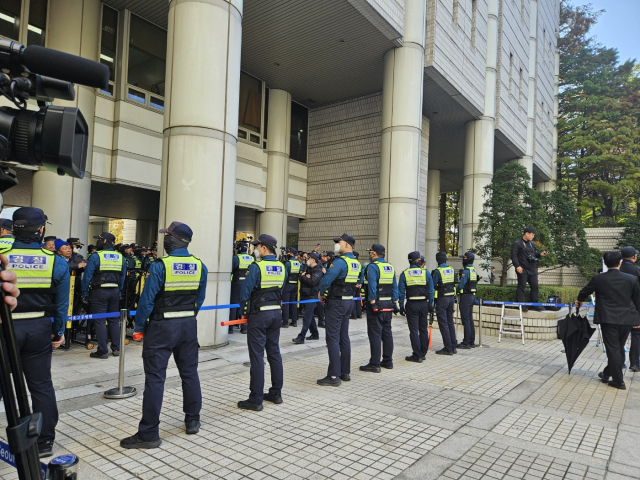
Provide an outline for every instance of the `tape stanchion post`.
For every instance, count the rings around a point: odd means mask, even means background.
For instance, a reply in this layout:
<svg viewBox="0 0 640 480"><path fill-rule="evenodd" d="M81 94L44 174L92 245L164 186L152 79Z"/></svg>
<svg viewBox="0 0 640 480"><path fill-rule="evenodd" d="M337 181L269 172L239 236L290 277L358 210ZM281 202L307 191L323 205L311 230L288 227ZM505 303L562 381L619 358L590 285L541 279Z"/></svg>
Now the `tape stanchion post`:
<svg viewBox="0 0 640 480"><path fill-rule="evenodd" d="M120 327L120 344L119 367L118 386L117 388L113 388L104 392L103 397L109 399L119 399L128 398L134 396L137 392L135 388L130 386L124 387L124 361L125 351L126 329L126 322L128 315L128 309L122 309L119 315L120 319L119 321Z"/></svg>

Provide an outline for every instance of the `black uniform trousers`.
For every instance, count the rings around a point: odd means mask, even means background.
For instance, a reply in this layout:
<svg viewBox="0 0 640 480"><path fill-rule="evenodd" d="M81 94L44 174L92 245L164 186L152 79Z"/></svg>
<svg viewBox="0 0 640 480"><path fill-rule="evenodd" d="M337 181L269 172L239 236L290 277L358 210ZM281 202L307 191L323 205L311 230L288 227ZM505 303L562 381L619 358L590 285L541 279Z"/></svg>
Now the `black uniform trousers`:
<svg viewBox="0 0 640 480"><path fill-rule="evenodd" d="M358 319L357 318L362 318L362 304L360 300L355 300L354 302L353 300L353 305L351 313L351 317Z"/></svg>
<svg viewBox="0 0 640 480"><path fill-rule="evenodd" d="M452 353L457 344L455 332L455 327L453 319L454 296L444 296L436 300L436 311L439 329L441 334L444 346L446 350Z"/></svg>
<svg viewBox="0 0 640 480"><path fill-rule="evenodd" d="M43 443L55 440L55 430L58 420L58 412L51 374L52 346L52 325L50 317L42 317L42 318L14 320L16 341L16 345L18 349L27 386L31 396L33 412L41 413L42 421L41 432L37 443Z"/></svg>
<svg viewBox="0 0 640 480"><path fill-rule="evenodd" d="M516 302L523 302L524 297L524 293L527 283L530 285L530 299L531 303L538 303L538 277L537 272L530 270L523 269L523 271L521 274L517 274L517 280L518 280L516 292Z"/></svg>
<svg viewBox="0 0 640 480"><path fill-rule="evenodd" d="M459 310L462 324L463 324L464 333L463 342L464 345L471 345L475 343L475 328L473 318L473 310L475 299L475 295L471 293L466 294L464 293L460 295L459 302Z"/></svg>
<svg viewBox="0 0 640 480"><path fill-rule="evenodd" d="M247 331L247 339L250 361L250 392L249 401L255 404L261 405L263 401L265 377L264 356L265 348L271 372L271 387L268 392L273 395L280 395L283 383L283 371L282 360L279 347L280 330L282 325L282 313L279 309L252 313L248 316Z"/></svg>
<svg viewBox="0 0 640 480"><path fill-rule="evenodd" d="M640 328L632 328L631 333L631 344L629 354L630 366L640 366Z"/></svg>
<svg viewBox="0 0 640 480"><path fill-rule="evenodd" d="M95 332L97 337L98 345L97 353L102 354L108 353L107 339L111 338L111 347L112 351L119 351L120 332L119 315L117 317L102 319L95 319L94 324ZM96 287L91 289L90 296L91 314L119 312L119 307L120 289L117 287ZM107 333L107 324L108 326L108 336Z"/></svg>
<svg viewBox="0 0 640 480"><path fill-rule="evenodd" d="M351 350L349 334L349 319L352 307L353 300L331 299L327 299L325 314L325 331L326 341L329 359L328 376L335 377L339 377L343 374L350 374L351 354Z"/></svg>
<svg viewBox="0 0 640 480"><path fill-rule="evenodd" d="M288 320L290 319L294 322L297 322L298 316L298 304L290 304L286 305L282 305L282 324L288 324ZM297 302L297 297L298 287L297 283L287 283L284 288L282 294L282 302Z"/></svg>
<svg viewBox="0 0 640 480"><path fill-rule="evenodd" d="M325 304L321 302L320 302L316 304L315 312L317 315L319 324L324 324L325 320Z"/></svg>
<svg viewBox="0 0 640 480"><path fill-rule="evenodd" d="M391 326L392 316L392 312L374 312L372 304L367 307L367 330L370 346L371 355L369 363L374 366L387 365L392 365L393 347L393 339ZM385 309L390 309L393 305L377 305L377 301L375 306Z"/></svg>
<svg viewBox="0 0 640 480"><path fill-rule="evenodd" d="M600 324L602 335L605 346L608 363L603 372L604 377L611 377L612 381L617 384L624 383L622 367L625 361L625 345L632 328L630 325Z"/></svg>
<svg viewBox="0 0 640 480"><path fill-rule="evenodd" d="M230 304L238 304L240 299L241 292L244 281L232 281L231 283ZM229 320L235 320L240 319L241 315L241 310L238 306L237 308L231 308L229 315Z"/></svg>
<svg viewBox="0 0 640 480"><path fill-rule="evenodd" d="M413 355L417 357L424 357L428 353L429 343L428 320L429 309L427 300L408 300L405 305L405 309Z"/></svg>
<svg viewBox="0 0 640 480"><path fill-rule="evenodd" d="M187 317L159 320L150 320L145 335L142 354L145 376L145 383L142 410L142 418L139 424L138 433L145 441L159 437L159 418L162 406L167 364L172 353L182 381L183 399L183 410L185 414L185 421L200 420L200 413L202 402L200 382L197 370L198 366L198 354L197 321L195 317Z"/></svg>
<svg viewBox="0 0 640 480"><path fill-rule="evenodd" d="M317 325L314 318L314 313L316 306L322 302L312 303L304 304L305 308L304 310L303 323L301 331L298 337L304 339L308 331L310 331L311 335L318 337L319 333ZM314 300L318 298L316 297L314 298L305 298L302 300Z"/></svg>

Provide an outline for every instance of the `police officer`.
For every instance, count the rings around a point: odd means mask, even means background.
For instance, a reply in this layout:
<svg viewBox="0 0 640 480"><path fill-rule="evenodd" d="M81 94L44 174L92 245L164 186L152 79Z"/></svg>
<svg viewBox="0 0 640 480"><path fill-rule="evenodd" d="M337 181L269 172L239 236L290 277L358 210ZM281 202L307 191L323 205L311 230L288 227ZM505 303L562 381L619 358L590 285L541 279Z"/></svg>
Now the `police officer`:
<svg viewBox="0 0 640 480"><path fill-rule="evenodd" d="M334 238L335 248L340 255L332 260L330 265L320 284L319 291L319 298L323 303L326 299L325 320L325 327L326 341L329 358L328 372L326 377L318 380L317 383L322 386L340 386L342 381L350 381L351 348L348 330L353 298L357 293L356 286L360 277L361 265L352 254L356 239L345 233L340 237Z"/></svg>
<svg viewBox="0 0 640 480"><path fill-rule="evenodd" d="M314 317L315 306L322 302L317 302L318 298L320 283L324 275L322 266L320 264L320 258L317 253L311 253L308 258L308 262L305 274L300 276L300 282L301 286L300 293L301 300L314 300L318 303L307 303L305 306L302 329L298 336L291 341L296 344L304 344L307 331L311 333L307 340L319 340L319 332Z"/></svg>
<svg viewBox="0 0 640 480"><path fill-rule="evenodd" d="M238 253L232 257L232 263L231 288L230 304L235 304L239 302L241 292L249 266L253 263L254 260L252 256L247 254L247 248L248 246L246 242L238 242L237 247ZM241 308L230 309L229 320L238 320L241 316ZM241 324L240 330L242 334L247 334L247 328L246 324ZM229 325L229 333L233 333L233 325Z"/></svg>
<svg viewBox="0 0 640 480"><path fill-rule="evenodd" d="M455 294L456 274L454 269L447 265L447 256L445 252L440 252L436 254L436 261L438 265L432 276L435 287L436 311L438 323L444 345L441 350L436 351L436 354L443 355L452 355L457 353L456 345L455 326L453 320L453 310L455 298Z"/></svg>
<svg viewBox="0 0 640 480"><path fill-rule="evenodd" d="M622 263L620 267L620 271L637 277L640 282L640 267L633 264L637 261L638 253L635 247L628 246L621 249L622 259ZM634 372L640 372L640 327L636 327L634 326L631 331L631 344L629 352L630 370Z"/></svg>
<svg viewBox="0 0 640 480"><path fill-rule="evenodd" d="M13 245L15 238L13 234L13 224L12 220L8 219L0 219L2 222L0 225L0 253L3 253L11 248Z"/></svg>
<svg viewBox="0 0 640 480"><path fill-rule="evenodd" d="M69 269L65 260L40 246L44 233L46 217L41 209L30 207L22 207L13 214L15 232L17 237L11 249L5 253L9 260L7 269L17 274L20 291L20 301L13 314L16 338L16 343L19 349L25 378L32 398L33 411L42 414L42 427L38 442L41 457L51 456L58 416L56 399L51 377L52 346L57 349L64 340L65 321L68 309L70 281Z"/></svg>
<svg viewBox="0 0 640 480"><path fill-rule="evenodd" d="M284 264L288 280L283 291L283 302L297 302L298 288L298 280L302 265L298 259L298 254L297 249L290 247L287 251L287 259ZM289 324L289 319L291 319L291 327L297 327L298 310L297 312L298 303L286 304L282 305L282 328L288 328Z"/></svg>
<svg viewBox="0 0 640 480"><path fill-rule="evenodd" d="M457 290L459 297L459 311L464 330L463 342L457 345L457 348L464 349L468 349L475 348L475 328L473 318L473 308L475 300L475 294L477 290L477 284L479 277L476 270L473 265L475 257L472 252L467 252L461 257L463 264L463 270Z"/></svg>
<svg viewBox="0 0 640 480"><path fill-rule="evenodd" d="M325 305L323 302L319 302L316 306L315 310L318 318L318 322L317 324L318 328L325 328ZM323 275L326 274L327 268L327 263L329 259L327 252L323 252L320 256L320 265L322 269Z"/></svg>
<svg viewBox="0 0 640 480"><path fill-rule="evenodd" d="M353 302L353 306L350 318L355 319L362 319L362 300L356 300ZM356 295L359 293L362 287L362 281L355 285L357 289ZM357 261L359 259L359 252L353 250L353 254ZM361 273L361 280L363 276ZM364 271L361 269L362 273Z"/></svg>
<svg viewBox="0 0 640 480"><path fill-rule="evenodd" d="M374 244L368 250L371 263L368 265L366 274L367 280L367 298L368 302L367 315L367 331L369 339L371 355L369 363L358 368L362 371L379 373L381 366L387 369L393 369L393 339L391 327L393 305L398 302L398 289L394 267L385 261L385 246L378 244Z"/></svg>
<svg viewBox="0 0 640 480"><path fill-rule="evenodd" d="M287 278L285 267L276 257L277 240L269 235L263 234L250 243L255 246L256 263L250 264L241 293L240 304L247 318L247 339L250 361L250 395L248 400L238 402L238 408L257 411L263 410L263 400L278 404L282 403L283 368L279 345L280 329L282 325L281 301ZM271 387L268 393L264 393L264 355L265 347L271 372Z"/></svg>
<svg viewBox="0 0 640 480"><path fill-rule="evenodd" d="M409 268L402 272L399 279L399 293L400 315L406 314L412 349L412 355L405 357L406 361L421 363L425 358L429 348L428 315L433 308L434 296L433 280L430 274L424 267L420 253L416 251L408 254ZM403 305L406 297L406 307Z"/></svg>
<svg viewBox="0 0 640 480"><path fill-rule="evenodd" d="M208 272L201 260L190 254L187 248L192 239L193 233L190 227L180 222L172 222L168 228L159 230L164 236L164 248L167 254L151 265L138 306L135 319L134 340L144 339L142 355L145 375L145 382L141 421L136 434L120 441L122 448L155 448L160 445L159 426L167 364L172 353L181 378L183 391L183 408L185 416L185 429L187 434L198 434L201 425L200 416L202 401L201 388L197 370L198 360L197 315L205 299Z"/></svg>
<svg viewBox="0 0 640 480"><path fill-rule="evenodd" d="M120 307L120 294L124 286L126 274L126 264L122 254L114 250L115 236L107 231L94 237L97 241L97 253L91 256L87 263L81 284L83 303L88 304L90 296L90 314L118 312ZM108 359L107 337L111 338L111 347L113 356L119 356L120 327L118 317L103 319L94 319L94 326L98 342L98 350L89 354L91 358ZM105 319L108 325L108 336Z"/></svg>

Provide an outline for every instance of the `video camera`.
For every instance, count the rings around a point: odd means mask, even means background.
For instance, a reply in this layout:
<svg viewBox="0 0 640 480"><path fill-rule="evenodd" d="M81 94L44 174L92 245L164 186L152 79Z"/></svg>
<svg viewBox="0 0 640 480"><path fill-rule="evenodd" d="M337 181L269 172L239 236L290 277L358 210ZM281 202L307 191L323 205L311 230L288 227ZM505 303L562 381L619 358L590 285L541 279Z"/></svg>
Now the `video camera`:
<svg viewBox="0 0 640 480"><path fill-rule="evenodd" d="M107 66L94 61L39 46L25 46L12 40L0 39L0 93L18 108L0 107L0 161L13 161L24 165L43 166L61 175L68 175L80 179L84 177L87 156L89 127L79 108L50 105L54 99L72 101L76 98L73 82L91 87L108 88L109 71ZM0 167L0 193L17 184L16 172L4 165ZM39 110L27 110L27 101L31 98L37 100Z"/></svg>

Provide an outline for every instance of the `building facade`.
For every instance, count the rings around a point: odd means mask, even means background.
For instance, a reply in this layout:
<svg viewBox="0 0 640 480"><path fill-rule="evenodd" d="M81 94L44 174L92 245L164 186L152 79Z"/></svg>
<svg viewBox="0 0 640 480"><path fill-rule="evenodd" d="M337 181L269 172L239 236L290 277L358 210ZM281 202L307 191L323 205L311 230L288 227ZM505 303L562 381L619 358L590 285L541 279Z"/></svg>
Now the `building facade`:
<svg viewBox="0 0 640 480"><path fill-rule="evenodd" d="M28 45L38 44L106 63L111 72L109 88L103 91L78 86L75 104L80 107L92 130L86 178L79 180L17 166L20 185L6 193L6 205L42 207L50 218L53 235L86 238L103 228L108 218L136 220L137 242L148 243L155 239L158 226L178 219L192 226L195 234L191 250L209 266L208 304L223 304L229 301L232 243L238 235L274 234L282 246L296 238L299 249L332 248L331 238L347 231L357 239L356 249L364 250L374 243L386 244L389 260L399 269L404 268L408 251L424 251L430 268L437 249L440 192L462 191L460 250L468 250L483 202L482 195L496 168L511 160L525 165L538 189L555 189L558 54L555 49L559 18L559 0L240 0L7 0L0 5L0 35ZM227 329L219 326L227 311L203 312L199 325L201 346L225 344Z"/></svg>

